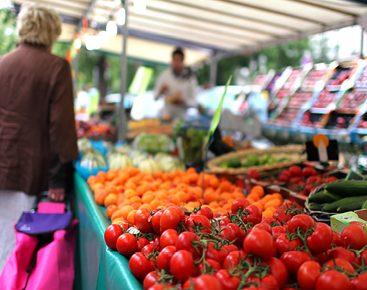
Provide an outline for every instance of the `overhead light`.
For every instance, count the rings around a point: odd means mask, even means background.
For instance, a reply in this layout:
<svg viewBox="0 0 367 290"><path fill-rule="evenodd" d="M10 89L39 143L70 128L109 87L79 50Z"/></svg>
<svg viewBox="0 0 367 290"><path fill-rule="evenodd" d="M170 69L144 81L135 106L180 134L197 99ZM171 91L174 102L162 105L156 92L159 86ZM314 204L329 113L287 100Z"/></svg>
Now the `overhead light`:
<svg viewBox="0 0 367 290"><path fill-rule="evenodd" d="M100 35L86 35L84 39L85 43L86 49L91 51L92 50L96 50L100 48L102 44L101 41L101 37L98 36Z"/></svg>
<svg viewBox="0 0 367 290"><path fill-rule="evenodd" d="M123 26L125 24L126 16L125 10L123 7L121 8L116 12L115 17L116 22L118 25Z"/></svg>
<svg viewBox="0 0 367 290"><path fill-rule="evenodd" d="M118 31L118 27L115 21L111 20L109 20L106 26L106 32L108 35L113 37L117 35Z"/></svg>
<svg viewBox="0 0 367 290"><path fill-rule="evenodd" d="M147 6L147 2L149 1L145 0L134 0L133 3L134 4L134 8L137 14L138 13L143 14L146 10Z"/></svg>

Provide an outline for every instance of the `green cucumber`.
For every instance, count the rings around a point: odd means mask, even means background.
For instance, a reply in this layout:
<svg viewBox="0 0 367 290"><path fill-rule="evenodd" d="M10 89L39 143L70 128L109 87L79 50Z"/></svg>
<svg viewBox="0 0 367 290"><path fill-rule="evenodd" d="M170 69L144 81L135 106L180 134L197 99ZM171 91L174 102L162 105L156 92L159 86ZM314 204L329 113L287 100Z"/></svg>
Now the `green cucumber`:
<svg viewBox="0 0 367 290"><path fill-rule="evenodd" d="M353 196L358 196L367 195L367 181L355 180L345 180L343 181L339 181L325 184L325 189L330 192L344 197Z"/></svg>
<svg viewBox="0 0 367 290"><path fill-rule="evenodd" d="M309 196L308 201L312 203L328 203L339 200L340 198L340 196L338 196L327 191L327 190L324 190L317 192Z"/></svg>
<svg viewBox="0 0 367 290"><path fill-rule="evenodd" d="M318 211L322 210L322 209L324 205L325 204L314 203L316 202L312 202L308 204L308 206L309 210L314 211Z"/></svg>
<svg viewBox="0 0 367 290"><path fill-rule="evenodd" d="M360 209L365 201L367 200L367 195L365 196L355 196L343 198L337 201L335 201L331 203L326 204L322 207L322 211L329 212L340 212L347 211L349 207L350 208L353 208ZM352 210L354 209L349 209Z"/></svg>

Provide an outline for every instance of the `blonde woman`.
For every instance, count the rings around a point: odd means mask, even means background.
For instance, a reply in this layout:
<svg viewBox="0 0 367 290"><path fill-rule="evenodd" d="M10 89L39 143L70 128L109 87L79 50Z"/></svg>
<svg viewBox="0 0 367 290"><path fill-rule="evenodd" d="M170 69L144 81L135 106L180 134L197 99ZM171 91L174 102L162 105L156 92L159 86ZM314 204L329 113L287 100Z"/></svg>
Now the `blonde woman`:
<svg viewBox="0 0 367 290"><path fill-rule="evenodd" d="M17 25L17 31L19 39L19 45L14 51L0 58L0 224L0 271L5 260L14 245L13 236L13 226L23 211L30 209L34 201L35 195L43 191L48 191L48 195L51 200L58 201L63 200L70 184L70 177L72 173L72 162L77 156L76 136L73 106L73 91L71 73L69 64L65 60L51 54L51 47L61 33L61 25L59 17L55 12L35 5L27 5L22 8L18 16Z"/></svg>

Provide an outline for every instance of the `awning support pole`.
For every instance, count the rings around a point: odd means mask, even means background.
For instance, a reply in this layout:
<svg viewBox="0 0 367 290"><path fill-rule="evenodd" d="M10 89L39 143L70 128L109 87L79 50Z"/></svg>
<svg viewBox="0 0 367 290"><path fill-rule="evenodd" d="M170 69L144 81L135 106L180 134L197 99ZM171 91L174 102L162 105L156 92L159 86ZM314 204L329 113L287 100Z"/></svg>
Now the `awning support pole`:
<svg viewBox="0 0 367 290"><path fill-rule="evenodd" d="M364 29L361 25L361 36L360 51L360 58L363 59L364 57Z"/></svg>
<svg viewBox="0 0 367 290"><path fill-rule="evenodd" d="M217 75L217 58L215 54L212 55L210 62L210 85L214 86L216 85Z"/></svg>
<svg viewBox="0 0 367 290"><path fill-rule="evenodd" d="M122 142L125 138L127 131L127 118L124 105L125 94L127 90L127 52L128 30L128 0L121 0L122 5L125 10L125 22L123 26L122 35L122 41L121 64L121 69L120 78L121 82L120 87L120 101L118 111L118 140Z"/></svg>

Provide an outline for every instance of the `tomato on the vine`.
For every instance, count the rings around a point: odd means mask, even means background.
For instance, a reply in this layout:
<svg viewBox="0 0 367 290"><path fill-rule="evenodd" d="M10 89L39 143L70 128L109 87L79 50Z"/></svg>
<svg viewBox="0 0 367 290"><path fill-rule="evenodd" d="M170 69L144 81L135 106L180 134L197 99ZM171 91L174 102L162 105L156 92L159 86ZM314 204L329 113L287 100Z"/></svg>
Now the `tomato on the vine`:
<svg viewBox="0 0 367 290"><path fill-rule="evenodd" d="M341 247L336 247L334 248L329 250L328 253L328 257L329 259L333 259L337 258L346 260L351 263L356 264L358 263L358 259L357 258L353 252L345 248Z"/></svg>
<svg viewBox="0 0 367 290"><path fill-rule="evenodd" d="M105 231L104 235L104 239L108 247L114 250L116 250L116 243L119 236L122 235L123 231L121 226L117 224L110 224Z"/></svg>
<svg viewBox="0 0 367 290"><path fill-rule="evenodd" d="M302 290L311 290L315 289L316 282L321 272L321 268L320 264L314 261L305 261L299 268L297 274L297 280L299 285Z"/></svg>
<svg viewBox="0 0 367 290"><path fill-rule="evenodd" d="M246 223L251 223L254 225L255 225L261 222L262 218L262 213L257 206L253 205L250 205L246 207L244 211L245 216L241 219Z"/></svg>
<svg viewBox="0 0 367 290"><path fill-rule="evenodd" d="M176 230L172 229L167 229L161 234L160 239L160 248L163 248L170 245L175 246L178 238L178 234Z"/></svg>
<svg viewBox="0 0 367 290"><path fill-rule="evenodd" d="M282 234L286 234L286 230L285 227L281 226L276 226L271 228L271 232L274 240L275 240Z"/></svg>
<svg viewBox="0 0 367 290"><path fill-rule="evenodd" d="M296 238L292 240L288 239L287 234L280 234L276 240L275 239L275 243L278 253L281 255L285 252L296 250L297 248L301 246L302 243L300 239L298 238Z"/></svg>
<svg viewBox="0 0 367 290"><path fill-rule="evenodd" d="M143 279L148 273L154 270L154 268L152 262L140 252L135 252L131 257L129 261L129 267L131 271L134 275L136 277L139 279Z"/></svg>
<svg viewBox="0 0 367 290"><path fill-rule="evenodd" d="M163 210L158 210L150 217L150 221L152 225L152 227L155 233L159 234L161 233L160 222L161 217L163 213Z"/></svg>
<svg viewBox="0 0 367 290"><path fill-rule="evenodd" d="M235 214L241 209L243 210L244 209L251 204L249 202L247 199L243 198L244 199L238 199L233 202L231 208L232 213L236 213Z"/></svg>
<svg viewBox="0 0 367 290"><path fill-rule="evenodd" d="M230 223L228 225L223 227L221 231L219 236L224 239L224 240L233 241L237 239L238 229L236 224Z"/></svg>
<svg viewBox="0 0 367 290"><path fill-rule="evenodd" d="M251 230L244 240L243 249L244 247L245 252L253 254L257 256L261 257L266 260L269 259L275 255L276 250L274 242L272 237L270 233L266 231L259 229L253 229L255 230Z"/></svg>
<svg viewBox="0 0 367 290"><path fill-rule="evenodd" d="M192 287L190 286L193 285L194 289L197 290L223 290L219 281L215 276L206 274L204 274L194 278L192 278L185 283L183 289L187 289Z"/></svg>
<svg viewBox="0 0 367 290"><path fill-rule="evenodd" d="M215 275L218 279L221 285L223 290L237 290L240 283L240 277L238 276L232 276L229 272L229 271L225 269L222 269L215 273Z"/></svg>
<svg viewBox="0 0 367 290"><path fill-rule="evenodd" d="M278 283L276 279L273 275L269 274L270 275L267 275L263 278L261 279L260 283L260 287L265 289L272 290L278 290L279 288Z"/></svg>
<svg viewBox="0 0 367 290"><path fill-rule="evenodd" d="M141 251L143 247L149 244L149 240L147 238L143 237L139 238L137 241L138 251Z"/></svg>
<svg viewBox="0 0 367 290"><path fill-rule="evenodd" d="M307 261L310 261L311 259L310 255L306 252L298 251L290 251L283 253L280 259L285 265L289 273L296 274L298 270L303 263Z"/></svg>
<svg viewBox="0 0 367 290"><path fill-rule="evenodd" d="M200 255L200 251L197 246L196 248L193 243L193 242L197 242L199 241L199 237L194 233L192 232L186 231L179 234L175 245L177 250L185 250L189 251L196 257Z"/></svg>
<svg viewBox="0 0 367 290"><path fill-rule="evenodd" d="M157 247L153 244L147 244L149 245L145 245L142 249L141 252L142 252L144 256L148 257L149 256L155 251L157 250Z"/></svg>
<svg viewBox="0 0 367 290"><path fill-rule="evenodd" d="M205 206L201 207L197 212L197 214L206 216L208 219L212 219L213 217L213 212L209 207Z"/></svg>
<svg viewBox="0 0 367 290"><path fill-rule="evenodd" d="M168 269L169 267L170 261L173 255L176 251L176 247L174 246L168 246L164 248L163 248L158 255L156 261L158 269L162 270L163 269Z"/></svg>
<svg viewBox="0 0 367 290"><path fill-rule="evenodd" d="M211 233L212 229L212 226L209 219L206 216L197 214L193 214L189 216L186 222L186 225L189 231L195 232L195 229L199 229L200 227L200 232L209 233Z"/></svg>
<svg viewBox="0 0 367 290"><path fill-rule="evenodd" d="M282 289L286 283L288 279L288 272L286 267L283 262L280 259L273 257L269 259L267 263L269 266L271 270L271 274L276 280L278 284L279 289Z"/></svg>
<svg viewBox="0 0 367 290"><path fill-rule="evenodd" d="M159 272L153 271L151 272L150 272L144 277L143 284L143 288L146 290L155 285L159 281L160 277L158 273Z"/></svg>
<svg viewBox="0 0 367 290"><path fill-rule="evenodd" d="M293 233L296 232L297 229L299 229L304 232L305 232L310 229L313 229L316 223L315 222L312 218L311 216L304 214L298 214L291 218L288 223L288 228L289 232Z"/></svg>
<svg viewBox="0 0 367 290"><path fill-rule="evenodd" d="M311 252L317 254L326 251L330 249L333 237L331 227L324 223L316 223L315 229L311 235L307 237L307 244Z"/></svg>
<svg viewBox="0 0 367 290"><path fill-rule="evenodd" d="M204 259L203 262L200 263L198 267L201 274L211 274L216 272L220 270L221 268L221 266L218 261L211 259Z"/></svg>
<svg viewBox="0 0 367 290"><path fill-rule="evenodd" d="M160 231L162 232L167 229L176 229L183 217L180 209L176 206L171 206L165 209L160 217Z"/></svg>
<svg viewBox="0 0 367 290"><path fill-rule="evenodd" d="M335 259L330 260L325 263L326 268L329 269L333 269L337 270L337 268L343 269L345 271L350 273L354 273L355 271L354 267L348 261L344 259L337 258L333 258Z"/></svg>
<svg viewBox="0 0 367 290"><path fill-rule="evenodd" d="M364 247L367 243L367 234L359 223L351 223L351 224L344 228L341 234L342 241L347 245L354 249L359 250Z"/></svg>
<svg viewBox="0 0 367 290"><path fill-rule="evenodd" d="M143 232L149 232L152 228L151 221L150 223L151 217L150 212L147 208L143 208L137 210L134 217L134 224L136 227L138 229Z"/></svg>
<svg viewBox="0 0 367 290"><path fill-rule="evenodd" d="M226 256L223 262L223 268L230 270L232 270L236 268L239 264L241 260L243 260L246 256L245 252L241 250L237 251L233 251Z"/></svg>
<svg viewBox="0 0 367 290"><path fill-rule="evenodd" d="M340 272L333 270L328 270L320 275L316 282L316 290L326 290L324 289L333 290L342 290L351 289L351 284L347 276L344 274Z"/></svg>
<svg viewBox="0 0 367 290"><path fill-rule="evenodd" d="M124 233L118 237L116 244L116 247L119 253L125 256L130 256L138 250L138 245L137 240L135 236L129 233Z"/></svg>
<svg viewBox="0 0 367 290"><path fill-rule="evenodd" d="M262 222L263 223L259 223L254 226L253 229L261 229L266 231L270 233L271 235L272 233L272 229L270 225L266 223Z"/></svg>
<svg viewBox="0 0 367 290"><path fill-rule="evenodd" d="M351 284L354 286L354 290L366 290L367 288L367 272L366 272L358 275L358 276L351 280Z"/></svg>
<svg viewBox="0 0 367 290"><path fill-rule="evenodd" d="M170 271L176 280L180 281L184 281L194 274L195 273L195 269L193 257L191 253L191 252L184 250L180 250L176 252L175 252L172 257L170 261Z"/></svg>

